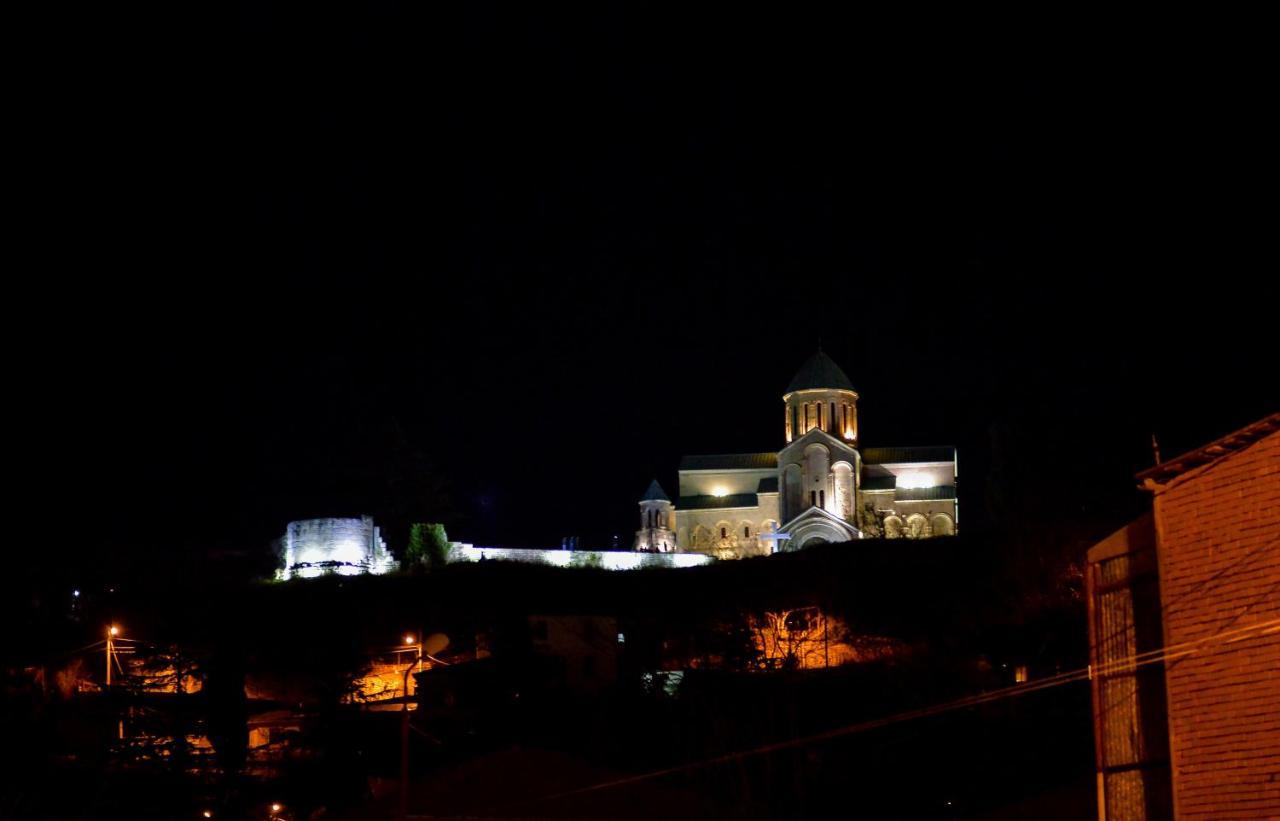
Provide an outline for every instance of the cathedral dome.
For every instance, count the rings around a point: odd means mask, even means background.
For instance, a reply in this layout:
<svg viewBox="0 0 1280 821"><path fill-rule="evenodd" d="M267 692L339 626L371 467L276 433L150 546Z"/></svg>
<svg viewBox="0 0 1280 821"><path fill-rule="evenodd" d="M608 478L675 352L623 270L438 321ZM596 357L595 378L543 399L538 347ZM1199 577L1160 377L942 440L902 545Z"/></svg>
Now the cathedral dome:
<svg viewBox="0 0 1280 821"><path fill-rule="evenodd" d="M854 391L852 383L842 369L820 349L804 364L791 381L785 393L790 394L797 391L810 390L831 390Z"/></svg>

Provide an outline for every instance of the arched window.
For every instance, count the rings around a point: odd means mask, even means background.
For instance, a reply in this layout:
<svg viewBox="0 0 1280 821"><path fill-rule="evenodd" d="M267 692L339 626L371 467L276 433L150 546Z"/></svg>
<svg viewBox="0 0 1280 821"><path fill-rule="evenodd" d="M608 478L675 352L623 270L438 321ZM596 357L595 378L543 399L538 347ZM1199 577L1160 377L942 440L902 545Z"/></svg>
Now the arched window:
<svg viewBox="0 0 1280 821"><path fill-rule="evenodd" d="M720 527L720 537L723 539L727 538L727 527Z"/></svg>
<svg viewBox="0 0 1280 821"><path fill-rule="evenodd" d="M750 531L749 526L743 526L743 534L744 538L750 538Z"/></svg>

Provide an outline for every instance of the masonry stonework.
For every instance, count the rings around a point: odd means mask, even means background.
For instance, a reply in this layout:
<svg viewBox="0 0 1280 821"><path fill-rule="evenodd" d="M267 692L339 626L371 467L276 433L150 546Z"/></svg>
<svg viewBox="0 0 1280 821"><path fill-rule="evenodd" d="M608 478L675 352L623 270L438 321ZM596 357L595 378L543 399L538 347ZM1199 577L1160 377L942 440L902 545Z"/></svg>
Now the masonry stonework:
<svg viewBox="0 0 1280 821"><path fill-rule="evenodd" d="M954 447L862 448L857 419L858 396L846 374L820 350L804 364L782 395L784 410L780 451L685 456L680 465L678 494L672 503L655 481L640 502L641 525L632 544L635 550L693 552L724 559L744 558L827 543L841 543L868 537L925 538L954 535L957 531L956 462ZM654 529L654 508L671 509L675 533Z"/></svg>

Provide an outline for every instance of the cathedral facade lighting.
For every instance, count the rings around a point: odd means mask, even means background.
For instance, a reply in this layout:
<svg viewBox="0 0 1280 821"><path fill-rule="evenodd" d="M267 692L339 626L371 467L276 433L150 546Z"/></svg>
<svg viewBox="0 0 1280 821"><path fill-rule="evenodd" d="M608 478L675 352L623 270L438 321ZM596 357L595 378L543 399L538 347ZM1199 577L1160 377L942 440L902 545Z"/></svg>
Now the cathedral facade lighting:
<svg viewBox="0 0 1280 821"><path fill-rule="evenodd" d="M957 461L954 447L861 447L857 415L858 395L845 372L821 350L804 364L784 393L783 448L776 452L687 456L680 462L678 496L673 502L655 480L640 501L641 525L634 538L635 551L695 553L728 560L869 537L922 538L955 534L957 522Z"/></svg>

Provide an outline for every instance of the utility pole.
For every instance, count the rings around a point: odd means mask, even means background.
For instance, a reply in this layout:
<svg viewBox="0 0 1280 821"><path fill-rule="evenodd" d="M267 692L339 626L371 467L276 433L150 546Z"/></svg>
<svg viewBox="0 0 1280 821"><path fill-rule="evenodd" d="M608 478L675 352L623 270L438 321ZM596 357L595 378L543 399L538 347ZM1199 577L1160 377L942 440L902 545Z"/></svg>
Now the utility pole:
<svg viewBox="0 0 1280 821"><path fill-rule="evenodd" d="M114 658L114 637L118 632L118 628L113 625L108 628L107 634L105 651L106 663L106 686L110 688L112 681L112 666Z"/></svg>
<svg viewBox="0 0 1280 821"><path fill-rule="evenodd" d="M115 638L119 631L118 626L110 625L107 631L105 650L106 660L106 688L109 692L112 682L112 669L113 663L117 663L116 658ZM124 721L122 717L118 723L118 739L124 739Z"/></svg>
<svg viewBox="0 0 1280 821"><path fill-rule="evenodd" d="M421 671L422 658L423 636L419 634L415 643L413 636L406 636L406 644L411 644L416 651L416 658L407 665L403 674L401 740L400 791L399 802L399 818L403 821L408 818L409 744L409 702L408 679L415 666Z"/></svg>

